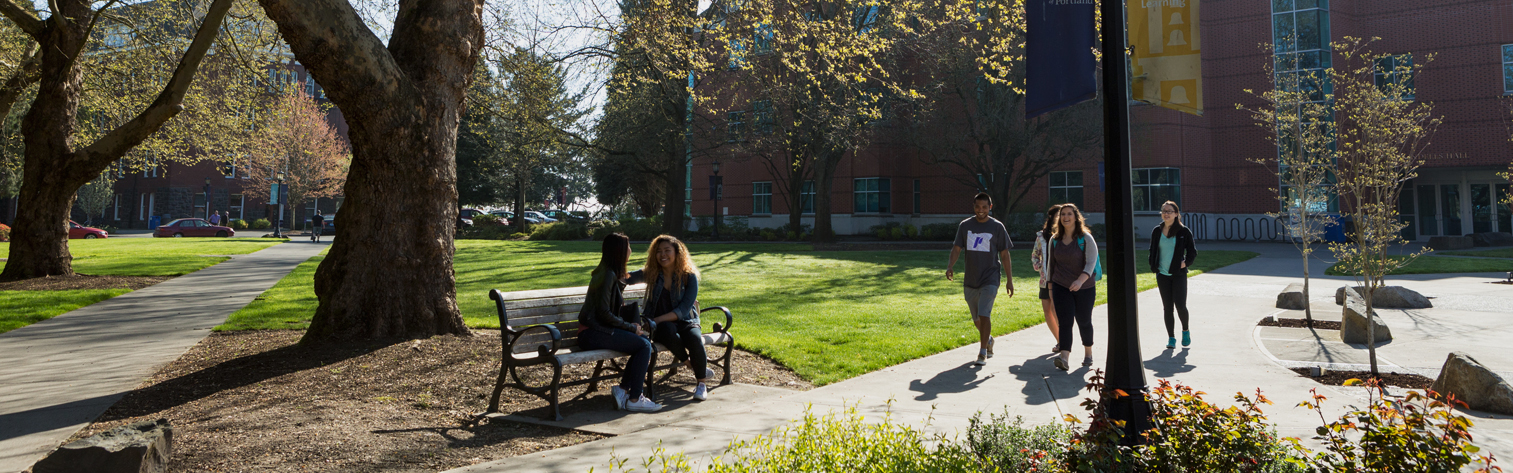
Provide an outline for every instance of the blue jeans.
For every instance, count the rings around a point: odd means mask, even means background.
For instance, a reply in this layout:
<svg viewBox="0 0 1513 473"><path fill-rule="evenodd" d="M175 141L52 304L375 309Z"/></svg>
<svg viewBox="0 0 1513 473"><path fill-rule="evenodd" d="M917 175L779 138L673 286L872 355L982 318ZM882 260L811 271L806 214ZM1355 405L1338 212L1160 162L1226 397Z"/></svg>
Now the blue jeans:
<svg viewBox="0 0 1513 473"><path fill-rule="evenodd" d="M631 332L619 329L611 329L609 334L589 327L580 332L580 345L589 350L606 349L629 354L630 358L622 372L621 387L626 390L629 400L639 399L643 393L644 383L653 348L650 341Z"/></svg>

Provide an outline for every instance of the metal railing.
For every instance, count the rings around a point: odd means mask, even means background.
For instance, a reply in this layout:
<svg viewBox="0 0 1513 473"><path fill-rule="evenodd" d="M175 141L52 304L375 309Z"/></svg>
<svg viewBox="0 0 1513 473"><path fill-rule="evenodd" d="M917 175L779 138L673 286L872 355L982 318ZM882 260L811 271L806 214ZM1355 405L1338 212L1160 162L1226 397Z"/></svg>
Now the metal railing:
<svg viewBox="0 0 1513 473"><path fill-rule="evenodd" d="M1286 221L1281 217L1236 217L1214 216L1202 213L1186 213L1184 217L1184 224L1193 232L1195 240L1254 241L1288 241L1292 239L1287 228Z"/></svg>

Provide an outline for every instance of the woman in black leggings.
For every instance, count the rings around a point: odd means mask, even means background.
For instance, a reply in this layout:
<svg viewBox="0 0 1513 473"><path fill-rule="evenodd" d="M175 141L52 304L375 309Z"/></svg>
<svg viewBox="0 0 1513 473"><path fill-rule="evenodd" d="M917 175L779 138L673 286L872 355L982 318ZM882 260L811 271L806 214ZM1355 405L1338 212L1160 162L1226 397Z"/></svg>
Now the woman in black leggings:
<svg viewBox="0 0 1513 473"><path fill-rule="evenodd" d="M697 381L692 397L701 401L707 399L709 391L706 382L714 373L707 366L708 359L704 347L696 304L699 288L699 272L684 244L672 235L660 235L652 241L643 273L648 282L643 317L654 322L653 340L665 346L675 359L690 369Z"/></svg>
<svg viewBox="0 0 1513 473"><path fill-rule="evenodd" d="M1189 313L1186 305L1187 293L1187 268L1195 261L1196 253L1192 233L1182 224L1179 206L1174 201L1166 201L1161 208L1162 223L1153 228L1149 252L1149 261L1152 272L1156 273L1159 292L1163 303L1165 325L1169 338L1166 348L1171 349L1176 347L1173 316L1174 312L1180 317L1182 328L1182 347L1190 346Z"/></svg>
<svg viewBox="0 0 1513 473"><path fill-rule="evenodd" d="M1052 359L1057 369L1068 371L1074 321L1079 330L1085 354L1082 364L1085 368L1092 365L1093 329L1091 323L1091 316L1096 297L1096 278L1098 263L1098 246L1086 225L1083 216L1075 205L1069 203L1062 206L1059 212L1059 218L1047 255L1048 284L1056 315L1059 320L1059 353Z"/></svg>

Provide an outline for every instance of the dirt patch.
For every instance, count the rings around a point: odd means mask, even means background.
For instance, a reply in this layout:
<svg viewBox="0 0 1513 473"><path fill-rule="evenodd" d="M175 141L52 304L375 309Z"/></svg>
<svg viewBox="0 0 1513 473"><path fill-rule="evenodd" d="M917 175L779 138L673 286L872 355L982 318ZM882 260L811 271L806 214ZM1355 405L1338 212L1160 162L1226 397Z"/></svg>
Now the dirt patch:
<svg viewBox="0 0 1513 473"><path fill-rule="evenodd" d="M49 276L9 282L0 283L0 291L10 290L47 291L126 288L135 291L173 278L166 276L103 276L81 275L77 274L73 276Z"/></svg>
<svg viewBox="0 0 1513 473"><path fill-rule="evenodd" d="M1309 328L1331 330L1341 330L1341 322L1337 321L1331 321L1313 320L1311 327L1307 319L1278 318L1269 322L1264 319L1256 325L1263 326L1268 326L1292 328Z"/></svg>
<svg viewBox="0 0 1513 473"><path fill-rule="evenodd" d="M1371 377L1370 371L1344 371L1328 370L1323 376L1315 377L1309 376L1310 368L1292 368L1291 370L1297 373L1301 376L1310 378L1322 384L1330 385L1343 386L1345 381L1352 379L1366 380ZM1427 389L1433 384L1434 379L1416 374L1388 373L1381 373L1380 379L1384 385L1389 386L1412 389Z"/></svg>
<svg viewBox="0 0 1513 473"><path fill-rule="evenodd" d="M578 431L498 420L472 424L472 415L486 409L500 361L499 331L478 330L473 337L440 336L417 342L363 344L315 348L295 346L303 331L216 332L115 404L95 424L76 435L75 439L141 420L168 418L176 429L171 471L255 471L432 472L596 440L603 436ZM791 371L760 356L737 350L735 382L799 389L812 387ZM564 416L576 410L612 408L607 382L584 399L569 402L585 392L585 386L564 389ZM501 412L540 411L547 402L514 389L505 389L501 402ZM582 378L592 373L592 364L564 368L564 379ZM674 387L692 384L685 371L673 378Z"/></svg>

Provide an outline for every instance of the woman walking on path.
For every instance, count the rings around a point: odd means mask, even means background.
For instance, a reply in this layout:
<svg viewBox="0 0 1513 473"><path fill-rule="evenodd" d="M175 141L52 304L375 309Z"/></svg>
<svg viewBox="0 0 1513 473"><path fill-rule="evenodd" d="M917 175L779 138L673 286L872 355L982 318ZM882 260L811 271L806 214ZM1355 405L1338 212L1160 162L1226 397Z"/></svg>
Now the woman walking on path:
<svg viewBox="0 0 1513 473"><path fill-rule="evenodd" d="M1169 338L1166 348L1171 349L1176 347L1173 316L1174 310L1180 319L1182 327L1182 347L1190 346L1189 313L1186 305L1187 293L1187 268L1195 261L1196 253L1192 233L1182 224L1180 210L1177 204L1172 201L1166 201L1161 208L1162 223L1153 228L1149 252L1149 261L1152 271L1156 273L1159 292L1163 303L1165 325Z"/></svg>
<svg viewBox="0 0 1513 473"><path fill-rule="evenodd" d="M1063 204L1059 211L1058 224L1053 235L1046 263L1051 296L1059 323L1059 354L1052 359L1057 369L1068 371L1073 323L1078 327L1085 353L1082 365L1087 367L1092 365L1093 329L1091 323L1091 316L1096 297L1095 276L1098 272L1098 247L1079 210L1074 204Z"/></svg>
<svg viewBox="0 0 1513 473"><path fill-rule="evenodd" d="M653 284L648 288L642 317L654 322L653 340L664 345L677 361L684 363L698 381L692 397L701 401L707 399L708 391L706 380L713 376L713 371L707 367L708 360L703 343L698 314L695 306L698 294L700 274L683 242L670 235L661 235L654 239L649 250L644 272L645 279Z"/></svg>
<svg viewBox="0 0 1513 473"><path fill-rule="evenodd" d="M1042 229L1037 232L1035 241L1031 255L1033 269L1039 274L1039 298L1042 304L1046 324L1056 341L1053 347L1052 353L1060 353L1060 335L1055 307L1051 299L1048 284L1048 269L1046 265L1046 250L1049 245L1059 217L1061 205L1054 205L1048 209L1047 216Z"/></svg>
<svg viewBox="0 0 1513 473"><path fill-rule="evenodd" d="M645 336L649 335L638 325L622 319L619 312L624 303L623 292L627 285L641 282L642 271L627 273L626 269L631 251L628 237L622 233L615 233L606 237L603 243L600 263L591 273L591 282L579 315L580 331L580 343L586 350L607 349L632 355L622 371L621 384L610 388L618 409L640 412L654 412L664 407L645 397L643 389L647 371L653 352L652 344Z"/></svg>

